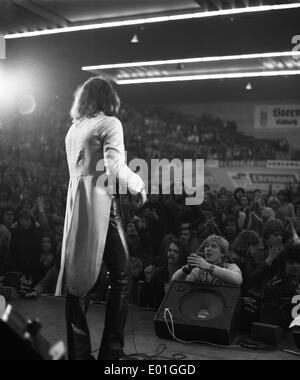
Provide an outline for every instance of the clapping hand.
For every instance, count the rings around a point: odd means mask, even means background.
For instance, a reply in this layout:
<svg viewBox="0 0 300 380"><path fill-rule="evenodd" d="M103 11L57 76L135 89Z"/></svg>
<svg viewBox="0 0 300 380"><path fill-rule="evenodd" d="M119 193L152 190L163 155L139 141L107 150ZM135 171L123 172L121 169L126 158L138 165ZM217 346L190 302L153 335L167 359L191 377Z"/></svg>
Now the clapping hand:
<svg viewBox="0 0 300 380"><path fill-rule="evenodd" d="M38 297L38 295L37 291L33 290L32 291L27 293L25 296L25 298L30 299L34 299Z"/></svg>
<svg viewBox="0 0 300 380"><path fill-rule="evenodd" d="M188 258L188 266L192 268L197 268L197 267L204 270L208 270L210 266L210 264L202 257L195 253L192 253Z"/></svg>

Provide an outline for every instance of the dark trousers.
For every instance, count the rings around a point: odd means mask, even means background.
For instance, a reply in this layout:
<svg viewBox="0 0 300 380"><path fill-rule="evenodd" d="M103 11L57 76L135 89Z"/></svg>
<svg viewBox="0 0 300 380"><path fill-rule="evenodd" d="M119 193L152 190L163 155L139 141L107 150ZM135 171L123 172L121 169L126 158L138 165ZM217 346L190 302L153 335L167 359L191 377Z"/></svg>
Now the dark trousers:
<svg viewBox="0 0 300 380"><path fill-rule="evenodd" d="M98 360L115 360L122 356L124 343L124 330L127 318L128 304L129 272L129 259L127 247L121 221L118 210L114 201L112 211L113 215L109 225L104 254L103 259L109 272L110 283L110 287L109 297L106 309L105 322L104 330L98 357ZM89 305L89 294L85 297L79 298L67 293L66 308L67 338L69 360L89 360L91 357L91 346L89 330L86 317ZM96 287L100 285L98 281Z"/></svg>

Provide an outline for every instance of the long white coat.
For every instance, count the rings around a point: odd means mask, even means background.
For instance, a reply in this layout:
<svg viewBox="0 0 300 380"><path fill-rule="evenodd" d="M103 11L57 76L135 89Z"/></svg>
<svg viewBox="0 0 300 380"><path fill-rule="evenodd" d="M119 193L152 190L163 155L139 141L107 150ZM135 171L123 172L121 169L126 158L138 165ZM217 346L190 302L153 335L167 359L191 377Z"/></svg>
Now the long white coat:
<svg viewBox="0 0 300 380"><path fill-rule="evenodd" d="M65 272L68 291L72 294L79 297L86 295L96 283L100 270L103 257L109 222L112 197L107 190L103 177L112 176L117 176L120 184L127 184L128 188L136 192L140 192L144 185L140 177L129 169L125 163L125 154L122 123L116 118L99 113L96 117L82 119L71 126L66 137L66 150L70 177L67 200L62 250L61 267L57 285L56 294L61 295L63 278Z"/></svg>

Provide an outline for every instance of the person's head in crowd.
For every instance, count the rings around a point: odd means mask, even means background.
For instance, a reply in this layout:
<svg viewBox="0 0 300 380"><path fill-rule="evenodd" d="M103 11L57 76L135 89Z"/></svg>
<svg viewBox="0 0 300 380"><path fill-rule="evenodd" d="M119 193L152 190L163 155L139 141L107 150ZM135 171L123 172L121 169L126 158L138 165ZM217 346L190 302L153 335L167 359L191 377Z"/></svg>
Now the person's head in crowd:
<svg viewBox="0 0 300 380"><path fill-rule="evenodd" d="M204 184L204 192L206 193L210 192L210 186L208 184Z"/></svg>
<svg viewBox="0 0 300 380"><path fill-rule="evenodd" d="M226 238L231 240L235 238L238 234L239 233L238 220L232 215L230 215L226 217L224 223L224 234Z"/></svg>
<svg viewBox="0 0 300 380"><path fill-rule="evenodd" d="M266 223L267 221L275 219L275 213L273 209L269 207L264 207L262 211L261 212L261 216L263 223Z"/></svg>
<svg viewBox="0 0 300 380"><path fill-rule="evenodd" d="M247 194L242 194L244 195L241 195L240 199L240 203L242 210L246 210L249 206L249 198Z"/></svg>
<svg viewBox="0 0 300 380"><path fill-rule="evenodd" d="M8 205L4 207L3 207L1 212L2 216L2 220L1 221L4 226L9 229L10 229L15 221L16 215L15 208L12 206Z"/></svg>
<svg viewBox="0 0 300 380"><path fill-rule="evenodd" d="M90 118L94 117L102 112L107 116L117 116L120 106L120 100L113 86L109 80L101 77L94 77L89 79L82 85L78 88L74 95L74 99L70 114L74 122L77 121L85 117Z"/></svg>
<svg viewBox="0 0 300 380"><path fill-rule="evenodd" d="M18 213L17 218L18 227L24 230L28 230L34 226L34 219L30 211L26 210L23 210Z"/></svg>
<svg viewBox="0 0 300 380"><path fill-rule="evenodd" d="M288 195L286 191L284 190L280 190L278 193L278 198L282 206L284 204L288 201Z"/></svg>
<svg viewBox="0 0 300 380"><path fill-rule="evenodd" d="M184 246L188 245L191 241L193 237L193 233L190 226L188 225L186 226L182 226L180 230L179 238L182 243Z"/></svg>
<svg viewBox="0 0 300 380"><path fill-rule="evenodd" d="M135 225L134 220L130 221L127 225L127 230L126 228L127 234L129 237L133 237L138 236L138 232L136 227L136 223Z"/></svg>
<svg viewBox="0 0 300 380"><path fill-rule="evenodd" d="M167 245L169 245L169 243L175 239L177 239L176 235L172 234L168 234L164 236L163 239L162 243L161 252L162 258L164 255L164 253L166 249Z"/></svg>
<svg viewBox="0 0 300 380"><path fill-rule="evenodd" d="M255 189L254 192L254 198L258 196L261 196L262 193L260 189Z"/></svg>
<svg viewBox="0 0 300 380"><path fill-rule="evenodd" d="M260 238L258 234L254 231L250 230L245 230L239 233L239 234L234 241L231 247L231 251L234 257L235 256L240 257L240 258L245 256L248 251L250 247L256 246L260 243Z"/></svg>
<svg viewBox="0 0 300 380"><path fill-rule="evenodd" d="M144 278L145 282L150 283L155 267L154 265L150 265L144 268Z"/></svg>
<svg viewBox="0 0 300 380"><path fill-rule="evenodd" d="M9 202L10 199L13 193L11 186L8 183L4 182L0 182L0 203L4 203Z"/></svg>
<svg viewBox="0 0 300 380"><path fill-rule="evenodd" d="M300 280L300 245L298 244L292 244L288 247L286 256L285 273L288 278L293 285L297 288L299 286Z"/></svg>
<svg viewBox="0 0 300 380"><path fill-rule="evenodd" d="M11 234L9 230L3 225L0 225L0 253L5 254L8 252L10 244L11 238Z"/></svg>
<svg viewBox="0 0 300 380"><path fill-rule="evenodd" d="M210 235L200 246L198 251L199 255L203 256L206 261L211 264L215 265L220 266L227 261L229 253L229 249L230 245L226 239L218 235Z"/></svg>
<svg viewBox="0 0 300 380"><path fill-rule="evenodd" d="M272 208L275 213L275 215L280 207L280 201L277 197L273 196L269 198L268 202L268 206Z"/></svg>
<svg viewBox="0 0 300 380"><path fill-rule="evenodd" d="M185 258L183 246L180 240L176 238L173 238L166 244L165 249L163 255L163 266L177 266L179 267L183 265L184 261L184 256Z"/></svg>
<svg viewBox="0 0 300 380"><path fill-rule="evenodd" d="M245 194L245 190L243 188L239 187L240 188L235 189L234 193L234 197L240 204L240 199L243 194Z"/></svg>
<svg viewBox="0 0 300 380"><path fill-rule="evenodd" d="M255 209L263 209L261 208L265 207L265 201L263 196L259 193L254 196L253 204Z"/></svg>
<svg viewBox="0 0 300 380"><path fill-rule="evenodd" d="M289 228L290 222L289 218L287 218L283 210L279 210L276 214L276 219L280 220L283 224L285 230L287 230Z"/></svg>
<svg viewBox="0 0 300 380"><path fill-rule="evenodd" d="M279 220L277 219L276 219L268 221L264 226L263 229L263 239L265 246L270 248L282 245L284 236L284 227L283 223Z"/></svg>
<svg viewBox="0 0 300 380"><path fill-rule="evenodd" d="M228 201L228 197L227 194L223 192L222 194L222 192L218 194L218 199L217 206L219 210L224 210L226 207Z"/></svg>
<svg viewBox="0 0 300 380"><path fill-rule="evenodd" d="M241 207L239 203L236 199L232 198L229 202L226 209L226 214L231 215L238 217Z"/></svg>
<svg viewBox="0 0 300 380"><path fill-rule="evenodd" d="M55 254L56 250L56 245L54 240L51 234L50 233L48 234L45 233L41 238L41 251L45 253L50 253Z"/></svg>
<svg viewBox="0 0 300 380"><path fill-rule="evenodd" d="M136 278L141 275L143 271L143 267L141 259L136 257L130 257L129 261L129 265L130 271L132 277Z"/></svg>
<svg viewBox="0 0 300 380"><path fill-rule="evenodd" d="M51 234L49 233L50 234L45 234L41 237L40 244L41 251L41 256L40 260L44 267L49 268L54 264L56 255L56 247L55 242Z"/></svg>
<svg viewBox="0 0 300 380"><path fill-rule="evenodd" d="M60 241L61 243L63 239L64 225L65 224L59 223L54 226L54 231L56 244L60 243Z"/></svg>
<svg viewBox="0 0 300 380"><path fill-rule="evenodd" d="M49 213L53 213L54 211L54 206L52 201L49 197L45 197L43 202L44 206L44 210L47 214Z"/></svg>
<svg viewBox="0 0 300 380"><path fill-rule="evenodd" d="M205 220L205 223L208 223L213 221L214 217L214 213L213 208L209 202L203 202L201 206L201 210Z"/></svg>
<svg viewBox="0 0 300 380"><path fill-rule="evenodd" d="M23 211L27 211L31 212L33 210L34 206L35 205L33 199L27 196L23 198L18 206L17 210L18 212Z"/></svg>

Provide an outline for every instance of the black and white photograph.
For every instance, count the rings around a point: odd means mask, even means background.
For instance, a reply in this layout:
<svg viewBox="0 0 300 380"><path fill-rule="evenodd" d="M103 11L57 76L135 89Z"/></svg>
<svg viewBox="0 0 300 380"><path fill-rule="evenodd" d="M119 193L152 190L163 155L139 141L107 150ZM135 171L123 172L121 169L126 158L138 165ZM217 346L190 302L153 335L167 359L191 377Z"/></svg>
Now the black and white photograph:
<svg viewBox="0 0 300 380"><path fill-rule="evenodd" d="M300 360L300 0L0 0L0 360L53 361L101 361L102 376L201 375L201 361Z"/></svg>

